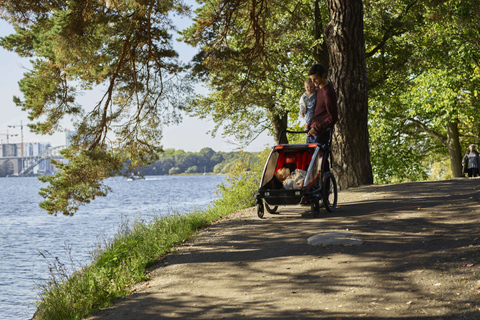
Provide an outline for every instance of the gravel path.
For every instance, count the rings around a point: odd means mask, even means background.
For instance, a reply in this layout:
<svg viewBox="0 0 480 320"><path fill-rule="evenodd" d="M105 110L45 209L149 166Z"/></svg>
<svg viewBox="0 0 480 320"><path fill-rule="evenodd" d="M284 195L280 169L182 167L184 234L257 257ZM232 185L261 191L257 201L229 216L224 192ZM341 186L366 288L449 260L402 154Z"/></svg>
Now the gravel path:
<svg viewBox="0 0 480 320"><path fill-rule="evenodd" d="M323 211L319 219L311 218L309 207L291 206L279 207L280 214L265 214L266 219L258 219L253 208L233 214L202 231L193 239L170 254L151 270L149 281L136 285L132 294L117 301L114 305L91 316L88 320L199 319L402 319L480 319L480 179L456 179L445 181L409 183L383 186L367 186L339 192L339 206L333 214ZM349 233L364 243L358 245L314 246L307 244L307 238L331 232Z"/></svg>

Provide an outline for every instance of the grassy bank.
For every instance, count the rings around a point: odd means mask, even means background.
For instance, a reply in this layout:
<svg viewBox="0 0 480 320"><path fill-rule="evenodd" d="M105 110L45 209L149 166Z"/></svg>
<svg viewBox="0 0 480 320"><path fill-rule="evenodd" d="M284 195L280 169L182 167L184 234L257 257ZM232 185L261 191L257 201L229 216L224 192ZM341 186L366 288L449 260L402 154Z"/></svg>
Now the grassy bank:
<svg viewBox="0 0 480 320"><path fill-rule="evenodd" d="M87 267L71 275L62 272L63 268L52 268L50 279L40 286L40 299L35 319L63 320L70 319L81 319L97 309L108 306L116 298L129 294L129 290L133 284L146 279L146 270L154 264L175 246L190 238L199 230L207 226L212 222L239 210L253 205L253 195L258 185L259 171L244 172L241 162L236 171L218 189L219 197L209 209L184 215L177 214L164 217L158 217L148 223L137 222L123 227L112 240L99 247L94 254L92 261Z"/></svg>

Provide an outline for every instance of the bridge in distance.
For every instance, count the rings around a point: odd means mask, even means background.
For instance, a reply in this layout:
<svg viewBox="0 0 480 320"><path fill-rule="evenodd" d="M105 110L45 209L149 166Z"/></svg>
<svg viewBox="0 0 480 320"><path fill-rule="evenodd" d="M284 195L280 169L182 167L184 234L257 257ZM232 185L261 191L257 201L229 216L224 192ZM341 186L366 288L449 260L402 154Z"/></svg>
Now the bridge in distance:
<svg viewBox="0 0 480 320"><path fill-rule="evenodd" d="M8 156L0 157L0 165L5 164L8 169L10 176L24 176L31 172L38 165L45 161L49 163L51 159L59 159L63 158L60 153L61 150L65 148L65 146L57 146L49 148L38 155L34 156Z"/></svg>

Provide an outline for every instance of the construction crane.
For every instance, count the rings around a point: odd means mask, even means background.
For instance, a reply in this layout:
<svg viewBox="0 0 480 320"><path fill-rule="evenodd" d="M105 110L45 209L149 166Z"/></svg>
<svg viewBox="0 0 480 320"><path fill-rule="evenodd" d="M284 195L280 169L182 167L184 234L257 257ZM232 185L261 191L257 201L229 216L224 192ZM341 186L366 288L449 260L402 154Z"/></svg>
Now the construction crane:
<svg viewBox="0 0 480 320"><path fill-rule="evenodd" d="M9 134L8 131L8 129L6 134L4 133L0 133L0 135L5 135L6 137L7 144L9 144L9 137L18 136L18 134ZM2 142L3 144L3 139Z"/></svg>
<svg viewBox="0 0 480 320"><path fill-rule="evenodd" d="M22 159L24 156L24 143L23 138L24 140L23 131L23 125L22 121L20 121L20 125L8 125L9 128L13 128L20 127L21 131L21 151Z"/></svg>

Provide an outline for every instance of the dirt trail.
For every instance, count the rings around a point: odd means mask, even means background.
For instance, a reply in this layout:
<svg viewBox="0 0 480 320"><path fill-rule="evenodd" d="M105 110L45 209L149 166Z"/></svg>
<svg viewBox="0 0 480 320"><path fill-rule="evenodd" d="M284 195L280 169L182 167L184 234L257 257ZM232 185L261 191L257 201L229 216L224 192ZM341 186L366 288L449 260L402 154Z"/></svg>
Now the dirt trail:
<svg viewBox="0 0 480 320"><path fill-rule="evenodd" d="M91 316L88 320L111 319L119 320L168 319L369 319L480 319L480 179L458 179L445 181L412 183L383 186L368 186L339 192L339 207L332 215L323 210L321 218L312 218L307 207L279 207L280 215L265 214L266 219L258 219L253 208L234 214L202 231L194 239L167 256L150 274L150 281L138 284L132 295L121 299L114 305ZM362 246L312 246L307 244L307 239L314 235L333 231L349 231L364 242Z"/></svg>

